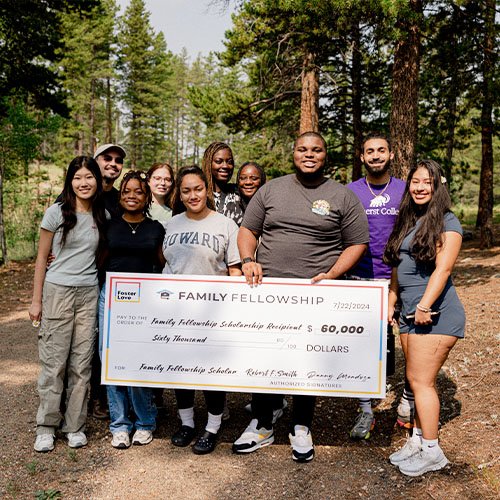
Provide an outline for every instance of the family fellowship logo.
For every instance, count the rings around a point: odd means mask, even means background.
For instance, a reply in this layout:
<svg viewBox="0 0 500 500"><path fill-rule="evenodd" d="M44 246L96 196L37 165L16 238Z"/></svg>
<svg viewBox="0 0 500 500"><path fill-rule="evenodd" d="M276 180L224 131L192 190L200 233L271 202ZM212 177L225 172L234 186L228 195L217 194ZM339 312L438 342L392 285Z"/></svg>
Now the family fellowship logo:
<svg viewBox="0 0 500 500"><path fill-rule="evenodd" d="M389 194L385 193L385 194L377 196L370 201L370 206L371 208L376 207L381 207L385 206L389 202L391 198L390 198Z"/></svg>
<svg viewBox="0 0 500 500"><path fill-rule="evenodd" d="M119 281L115 283L114 298L115 302L119 302L140 303L140 290L141 286L140 283L132 282Z"/></svg>
<svg viewBox="0 0 500 500"><path fill-rule="evenodd" d="M156 292L157 293L161 300L169 300L173 298L174 294L173 292L165 289L163 289Z"/></svg>

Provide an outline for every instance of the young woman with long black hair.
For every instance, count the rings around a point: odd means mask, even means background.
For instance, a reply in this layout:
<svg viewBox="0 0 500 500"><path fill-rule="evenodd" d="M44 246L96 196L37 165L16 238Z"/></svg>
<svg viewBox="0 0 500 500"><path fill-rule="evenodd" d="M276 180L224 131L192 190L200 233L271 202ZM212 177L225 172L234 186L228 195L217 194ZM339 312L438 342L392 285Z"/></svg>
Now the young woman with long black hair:
<svg viewBox="0 0 500 500"><path fill-rule="evenodd" d="M434 160L423 160L410 170L398 217L386 248L384 260L393 267L389 296L389 307L388 320L392 323L397 298L401 298L400 338L406 361L406 373L415 397L415 425L412 435L401 449L390 456L390 460L404 475L417 476L443 468L449 462L438 444L438 430L440 405L436 387L437 376L458 338L464 338L465 313L452 282L451 273L460 250L462 239L462 229L458 220L450 210L451 202L440 166Z"/></svg>
<svg viewBox="0 0 500 500"><path fill-rule="evenodd" d="M73 159L68 168L60 204L56 203L48 208L42 220L35 271L33 295L29 315L35 327L41 322L38 345L41 370L38 382L38 390L40 401L36 419L37 433L34 449L38 452L47 452L53 450L55 433L63 419L62 432L66 434L70 448L76 448L87 445L85 430L92 356L95 342L95 331L98 288L96 253L99 242L102 238L105 219L104 203L102 197L102 180L99 166L92 157L80 156ZM60 410L66 372L67 379L65 411L61 418ZM51 251L55 258L47 270L47 260Z"/></svg>

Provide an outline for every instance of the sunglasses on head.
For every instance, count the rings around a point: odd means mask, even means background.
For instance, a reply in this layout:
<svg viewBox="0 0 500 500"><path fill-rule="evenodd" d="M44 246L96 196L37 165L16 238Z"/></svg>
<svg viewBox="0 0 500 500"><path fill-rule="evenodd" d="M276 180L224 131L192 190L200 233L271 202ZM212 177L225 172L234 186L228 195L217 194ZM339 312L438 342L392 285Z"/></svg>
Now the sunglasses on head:
<svg viewBox="0 0 500 500"><path fill-rule="evenodd" d="M120 157L115 157L114 159L115 163L119 164L123 164L124 162L124 158ZM109 155L102 155L103 159L108 162L113 160L113 157Z"/></svg>

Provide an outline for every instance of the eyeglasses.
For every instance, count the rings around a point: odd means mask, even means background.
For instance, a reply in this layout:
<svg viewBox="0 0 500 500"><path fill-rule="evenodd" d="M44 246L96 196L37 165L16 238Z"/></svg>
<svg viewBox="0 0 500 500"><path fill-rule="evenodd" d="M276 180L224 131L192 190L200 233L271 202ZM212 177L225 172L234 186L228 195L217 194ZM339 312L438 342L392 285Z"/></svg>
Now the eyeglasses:
<svg viewBox="0 0 500 500"><path fill-rule="evenodd" d="M164 184L172 183L172 179L169 177L168 178L166 177L152 176L151 179L152 180L158 183L166 183Z"/></svg>
<svg viewBox="0 0 500 500"><path fill-rule="evenodd" d="M120 157L115 157L108 155L102 155L104 161L109 162L114 160L116 164L123 164L124 162L124 158Z"/></svg>

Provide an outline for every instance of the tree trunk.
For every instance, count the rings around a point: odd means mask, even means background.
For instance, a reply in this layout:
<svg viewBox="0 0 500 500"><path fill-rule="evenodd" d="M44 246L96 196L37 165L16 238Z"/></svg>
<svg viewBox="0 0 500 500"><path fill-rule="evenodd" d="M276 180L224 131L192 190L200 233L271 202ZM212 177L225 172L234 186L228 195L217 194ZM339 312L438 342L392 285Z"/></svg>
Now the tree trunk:
<svg viewBox="0 0 500 500"><path fill-rule="evenodd" d="M3 184L4 170L3 165L0 165L0 247L1 251L0 262L0 266L8 263L7 249L5 232L4 219L3 193Z"/></svg>
<svg viewBox="0 0 500 500"><path fill-rule="evenodd" d="M393 172L396 177L406 178L408 172L415 160L415 148L417 139L418 117L418 83L420 56L420 33L419 20L422 14L422 0L409 0L409 5L414 15L407 19L401 17L398 21L397 25L400 30L404 34L402 38L396 41L392 78L392 97L390 131L394 155Z"/></svg>
<svg viewBox="0 0 500 500"><path fill-rule="evenodd" d="M352 45L351 79L352 93L353 147L352 176L352 181L358 180L362 175L361 149L362 145L362 118L361 95L362 91L361 84L361 64L360 41L360 30L358 21L354 21L351 29Z"/></svg>
<svg viewBox="0 0 500 500"><path fill-rule="evenodd" d="M90 84L90 93L89 120L89 124L88 151L92 153L95 149L95 89L95 80L96 79L92 78Z"/></svg>
<svg viewBox="0 0 500 500"><path fill-rule="evenodd" d="M107 86L106 87L106 114L105 137L105 143L113 143L112 134L113 124L112 111L112 107L111 84L109 76L106 81Z"/></svg>
<svg viewBox="0 0 500 500"><path fill-rule="evenodd" d="M307 52L303 61L302 78L301 108L300 125L300 134L311 131L319 133L319 72L318 68L314 63L314 53Z"/></svg>
<svg viewBox="0 0 500 500"><path fill-rule="evenodd" d="M489 248L493 245L493 232L492 228L493 212L493 147L492 143L493 131L492 109L493 97L494 44L495 18L495 0L486 0L484 8L485 31L483 49L483 87L481 121L481 137L482 151L480 185L477 222L480 229L480 249Z"/></svg>

